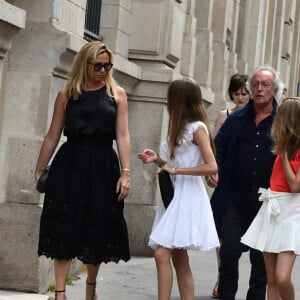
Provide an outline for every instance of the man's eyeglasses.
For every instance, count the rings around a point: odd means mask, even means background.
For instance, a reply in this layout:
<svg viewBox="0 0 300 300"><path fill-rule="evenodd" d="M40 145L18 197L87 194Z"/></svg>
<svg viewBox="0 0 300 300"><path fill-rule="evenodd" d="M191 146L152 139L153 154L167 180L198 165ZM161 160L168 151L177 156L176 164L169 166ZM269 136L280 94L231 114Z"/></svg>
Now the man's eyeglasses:
<svg viewBox="0 0 300 300"><path fill-rule="evenodd" d="M93 65L95 71L100 71L103 67L105 71L109 71L112 68L113 64L111 63L103 63L105 64L99 63L95 63L87 62L92 65Z"/></svg>

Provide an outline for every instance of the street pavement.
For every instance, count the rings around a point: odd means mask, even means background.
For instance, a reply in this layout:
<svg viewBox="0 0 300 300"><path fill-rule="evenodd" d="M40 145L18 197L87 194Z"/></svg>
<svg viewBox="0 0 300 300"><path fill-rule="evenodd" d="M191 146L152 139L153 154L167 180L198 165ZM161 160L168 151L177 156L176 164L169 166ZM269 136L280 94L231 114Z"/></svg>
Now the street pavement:
<svg viewBox="0 0 300 300"><path fill-rule="evenodd" d="M121 261L117 264L111 263L101 266L97 282L97 292L100 300L153 300L157 299L156 292L156 272L154 260L150 257L133 257L129 262L125 263ZM201 252L189 251L190 262L194 277L195 285L195 300L212 300L211 293L216 279L217 271L216 257L214 251L206 252ZM249 253L244 253L240 261L240 272L239 289L235 300L244 300L246 297L246 292L248 288L248 283L250 266L249 261ZM32 294L0 290L0 300L47 300L50 296L54 298L54 294L42 295ZM67 286L67 294L68 300L84 300L86 273L79 274L79 279L74 281L72 286ZM296 295L295 299L300 299L300 262L296 261L293 272L293 280L295 287ZM176 279L174 278L173 290L171 300L180 300Z"/></svg>

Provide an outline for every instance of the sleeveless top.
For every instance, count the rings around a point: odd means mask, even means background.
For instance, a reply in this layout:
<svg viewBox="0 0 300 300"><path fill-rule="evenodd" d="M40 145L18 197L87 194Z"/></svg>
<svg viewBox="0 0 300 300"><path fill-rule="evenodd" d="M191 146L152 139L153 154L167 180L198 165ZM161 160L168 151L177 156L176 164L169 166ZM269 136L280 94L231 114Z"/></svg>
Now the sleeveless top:
<svg viewBox="0 0 300 300"><path fill-rule="evenodd" d="M84 91L80 97L77 100L69 99L66 109L66 118L65 122L64 135L68 137L77 137L84 136L100 138L106 140L112 140L116 138L116 103L114 98L110 97L106 94L106 88L105 86L100 89L93 91Z"/></svg>
<svg viewBox="0 0 300 300"><path fill-rule="evenodd" d="M291 193L285 174L282 161L280 157L278 156L277 156L273 166L272 174L270 180L270 188L272 191L281 192L286 192ZM300 150L299 150L296 155L294 160L290 160L290 164L295 174L296 174L299 168L300 164Z"/></svg>

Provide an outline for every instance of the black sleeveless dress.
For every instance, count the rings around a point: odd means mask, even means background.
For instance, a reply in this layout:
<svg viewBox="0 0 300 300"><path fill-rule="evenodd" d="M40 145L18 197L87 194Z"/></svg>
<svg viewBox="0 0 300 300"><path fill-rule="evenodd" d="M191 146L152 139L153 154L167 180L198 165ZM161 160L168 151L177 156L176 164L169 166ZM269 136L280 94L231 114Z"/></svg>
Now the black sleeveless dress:
<svg viewBox="0 0 300 300"><path fill-rule="evenodd" d="M84 92L78 100L69 100L66 110L64 133L67 137L67 141L59 149L53 160L49 173L41 218L38 254L53 258L62 259L77 258L86 264L97 264L102 262L106 263L110 261L118 262L120 260L128 261L130 257L127 227L123 214L124 201L117 201L116 185L120 175L119 161L116 153L112 147L113 140L116 136L116 105L115 100L106 94L106 86L98 90Z"/></svg>

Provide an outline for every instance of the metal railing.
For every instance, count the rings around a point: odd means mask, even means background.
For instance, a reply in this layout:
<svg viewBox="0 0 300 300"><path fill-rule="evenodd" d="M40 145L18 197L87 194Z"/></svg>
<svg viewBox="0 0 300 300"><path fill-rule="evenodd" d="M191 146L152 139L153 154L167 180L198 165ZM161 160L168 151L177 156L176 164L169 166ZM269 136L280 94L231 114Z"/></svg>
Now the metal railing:
<svg viewBox="0 0 300 300"><path fill-rule="evenodd" d="M100 23L101 9L101 5L102 1L100 0L87 0L86 11L85 23L84 38L85 39L89 41L96 40L102 40L102 39L100 35Z"/></svg>

